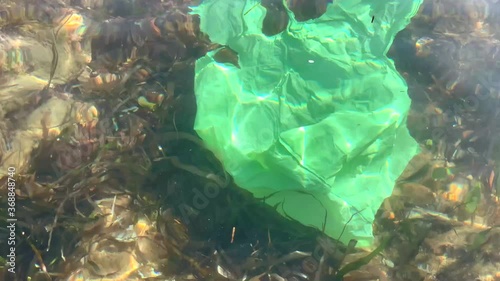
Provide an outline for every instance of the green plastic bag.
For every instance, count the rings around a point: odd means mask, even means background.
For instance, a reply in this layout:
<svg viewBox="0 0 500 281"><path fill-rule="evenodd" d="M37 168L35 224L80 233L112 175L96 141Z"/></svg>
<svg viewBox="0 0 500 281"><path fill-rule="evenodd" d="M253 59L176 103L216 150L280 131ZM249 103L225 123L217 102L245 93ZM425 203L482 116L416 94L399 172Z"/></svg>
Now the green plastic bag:
<svg viewBox="0 0 500 281"><path fill-rule="evenodd" d="M193 9L193 13L200 15L202 31L208 34L212 41L229 47L238 53L240 68L228 63L219 63L214 60L215 50L196 62L195 90L198 109L194 128L208 147L214 152L239 186L250 191L257 197L267 197L266 202L274 206L281 202L279 211L305 224L322 229L331 237L346 242L353 238L358 240L358 246L369 246L373 240L372 225L375 215L383 200L391 194L395 181L412 157L417 153L418 147L406 128L406 118L410 105L406 84L386 55L396 33L405 27L416 13L423 0L338 0L328 6L326 13L319 18L299 23L289 10L290 21L286 30L276 36L268 37L262 33L262 24L266 11L256 0L207 0ZM342 230L347 222L346 229L340 238Z"/></svg>

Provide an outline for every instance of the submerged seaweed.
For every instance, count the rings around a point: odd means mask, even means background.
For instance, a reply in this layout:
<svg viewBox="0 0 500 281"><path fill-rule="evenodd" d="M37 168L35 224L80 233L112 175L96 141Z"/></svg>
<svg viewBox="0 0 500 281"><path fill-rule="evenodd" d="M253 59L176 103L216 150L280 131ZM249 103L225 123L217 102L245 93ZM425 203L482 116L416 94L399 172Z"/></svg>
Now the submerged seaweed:
<svg viewBox="0 0 500 281"><path fill-rule="evenodd" d="M0 257L0 280L353 280L500 280L500 212L498 171L498 84L495 80L498 39L498 2L491 0L443 1L427 0L416 18L396 39L390 52L398 69L407 80L413 102L408 124L412 134L421 144L423 152L412 160L401 176L392 195L380 208L374 227L377 243L370 249L355 249L356 240L346 245L313 229L276 214L282 203L271 207L235 186L231 178L192 130L196 111L193 90L194 60L216 47L198 30L199 20L187 12L197 1L179 0L157 1L40 1L0 1L0 221L7 221L7 172L10 165L16 166L16 275L9 274L5 256ZM266 18L265 34L273 34L283 29L287 21L283 16L283 1L262 1L271 17ZM304 20L319 17L328 1L287 1L298 19ZM0 253L6 253L9 231L4 223L0 228ZM216 59L237 64L236 54L227 47Z"/></svg>

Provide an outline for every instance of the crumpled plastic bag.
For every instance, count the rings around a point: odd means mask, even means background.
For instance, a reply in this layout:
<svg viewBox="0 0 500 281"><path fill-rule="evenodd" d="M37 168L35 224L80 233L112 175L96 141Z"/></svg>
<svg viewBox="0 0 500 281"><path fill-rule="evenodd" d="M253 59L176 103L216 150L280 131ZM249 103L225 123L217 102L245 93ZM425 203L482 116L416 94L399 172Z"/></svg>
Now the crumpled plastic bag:
<svg viewBox="0 0 500 281"><path fill-rule="evenodd" d="M198 109L194 128L206 145L220 160L239 186L250 191L257 197L267 197L266 202L271 205L281 204L278 211L304 224L325 230L326 234L345 243L352 239L358 239L358 246L369 246L373 240L372 221L381 204L392 192L395 181L410 160L418 152L418 146L407 130L406 118L410 105L406 84L386 54L397 32L403 29L417 12L422 0L338 0L328 6L326 13L317 19L301 22L295 20L292 12L288 11L290 20L286 30L269 38L262 33L262 24L266 11L258 0L206 0L192 10L201 17L201 29L214 42L227 46L238 53L238 67L229 63L217 63L214 58L217 49L196 61L195 91Z"/></svg>

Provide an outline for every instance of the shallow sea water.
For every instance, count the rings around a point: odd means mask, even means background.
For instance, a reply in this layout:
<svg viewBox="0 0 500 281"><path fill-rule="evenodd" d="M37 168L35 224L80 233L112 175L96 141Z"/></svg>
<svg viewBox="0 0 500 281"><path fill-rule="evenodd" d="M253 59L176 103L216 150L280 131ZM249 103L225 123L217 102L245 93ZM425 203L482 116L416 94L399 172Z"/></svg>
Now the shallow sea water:
<svg viewBox="0 0 500 281"><path fill-rule="evenodd" d="M380 207L373 222L374 244L370 247L355 247L356 241L344 244L313 227L305 226L278 213L281 204L268 205L235 184L218 159L205 145L193 128L197 111L194 80L196 60L219 47L200 31L200 19L188 11L201 1L179 0L0 0L0 280L315 280L392 280L487 281L500 280L500 185L498 181L500 91L498 58L500 50L500 2L493 0L426 0L406 28L398 33L387 54L407 84L412 103L406 123L411 135L420 144L421 152L411 160L395 184L393 193ZM264 20L263 32L270 37L284 30L289 20L280 0L262 0L268 15ZM319 17L332 2L325 0L285 0L300 22ZM238 54L229 48L224 48L215 55L217 62L238 66Z"/></svg>

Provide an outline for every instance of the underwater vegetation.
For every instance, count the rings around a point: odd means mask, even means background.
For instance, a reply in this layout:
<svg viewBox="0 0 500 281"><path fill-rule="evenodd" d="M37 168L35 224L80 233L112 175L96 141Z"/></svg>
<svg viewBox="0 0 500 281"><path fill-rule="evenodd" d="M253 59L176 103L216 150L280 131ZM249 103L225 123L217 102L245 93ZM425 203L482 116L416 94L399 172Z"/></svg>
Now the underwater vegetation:
<svg viewBox="0 0 500 281"><path fill-rule="evenodd" d="M396 182L393 193L379 208L372 225L375 243L370 247L360 248L356 240L339 241L356 212L341 226L339 237L329 237L319 229L306 226L279 212L280 204L270 205L237 186L222 164L193 130L197 109L195 91L195 62L209 52L220 49L214 57L215 61L241 67L238 53L230 47L216 44L200 31L200 19L189 11L201 1L177 0L29 0L23 1L1 0L0 5L0 185L0 280L294 280L399 281L500 280L500 197L498 141L498 52L500 2L493 0L426 0L408 26L398 33L388 53L407 85L412 102L407 122L410 134L418 141L421 152L411 160ZM286 1L262 0L266 13L261 31L269 37L282 32L289 22L284 2L300 23L319 18L334 1ZM8 240L15 235L15 266L13 275ZM9 220L9 198L15 198L15 230ZM368 15L368 21L379 21L377 15ZM321 220L331 218L326 211Z"/></svg>

